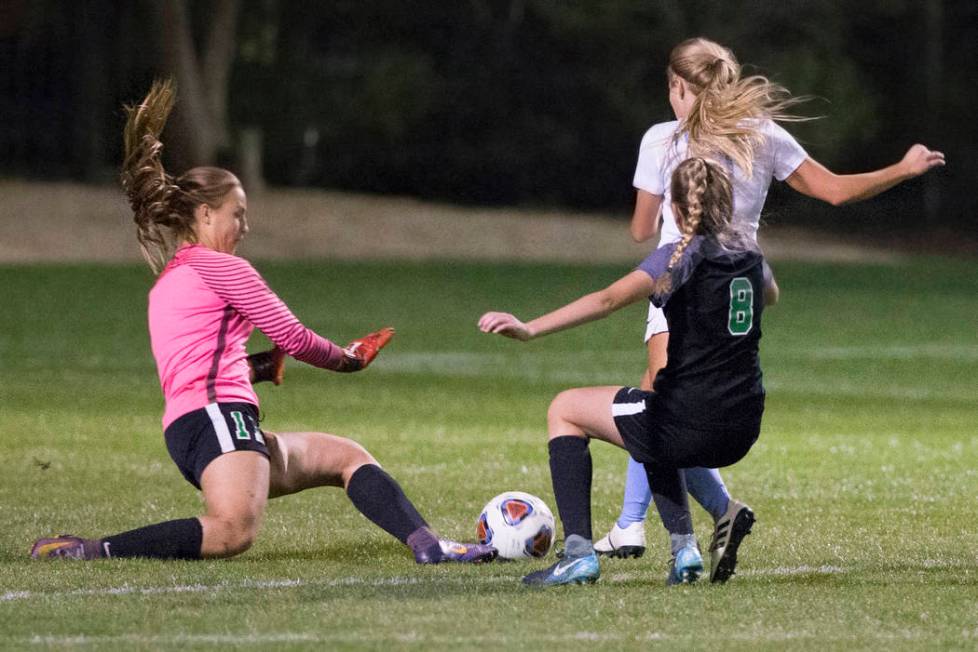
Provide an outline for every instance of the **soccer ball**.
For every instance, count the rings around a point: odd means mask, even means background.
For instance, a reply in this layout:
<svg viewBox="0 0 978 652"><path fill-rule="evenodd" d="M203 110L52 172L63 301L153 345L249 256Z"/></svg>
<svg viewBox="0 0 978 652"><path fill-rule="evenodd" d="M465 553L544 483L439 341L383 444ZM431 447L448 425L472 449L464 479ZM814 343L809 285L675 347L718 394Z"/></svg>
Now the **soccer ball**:
<svg viewBox="0 0 978 652"><path fill-rule="evenodd" d="M545 557L551 549L554 542L555 522L553 515L547 506L540 498L524 492L513 491L501 494L490 500L484 508L477 522L477 536L481 543L493 545L497 549L500 557L506 559L535 558Z"/></svg>

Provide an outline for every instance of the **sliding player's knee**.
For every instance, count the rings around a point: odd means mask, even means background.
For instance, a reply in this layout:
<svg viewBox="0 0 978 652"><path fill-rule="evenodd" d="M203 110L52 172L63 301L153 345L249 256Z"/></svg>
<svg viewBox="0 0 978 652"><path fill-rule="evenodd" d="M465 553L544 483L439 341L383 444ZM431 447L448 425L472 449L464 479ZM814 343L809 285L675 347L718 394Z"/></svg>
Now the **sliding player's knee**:
<svg viewBox="0 0 978 652"><path fill-rule="evenodd" d="M213 539L219 547L222 556L235 556L248 550L253 544L260 528L261 518L251 515L229 518L222 517L212 518L210 524L213 529Z"/></svg>

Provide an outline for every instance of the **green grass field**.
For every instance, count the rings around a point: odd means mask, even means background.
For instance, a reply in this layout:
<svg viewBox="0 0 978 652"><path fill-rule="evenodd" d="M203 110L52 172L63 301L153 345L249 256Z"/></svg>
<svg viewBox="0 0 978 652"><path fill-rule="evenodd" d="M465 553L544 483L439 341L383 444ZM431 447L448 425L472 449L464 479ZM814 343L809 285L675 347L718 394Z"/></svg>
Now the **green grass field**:
<svg viewBox="0 0 978 652"><path fill-rule="evenodd" d="M598 585L547 591L526 590L518 579L543 563L499 563L481 567L417 567L406 549L358 515L340 490L317 490L271 502L258 544L239 559L196 563L122 560L88 563L38 563L26 556L33 538L62 531L94 536L197 513L201 501L167 457L160 430L161 399L145 328L145 296L152 278L136 266L0 266L0 451L0 649L444 649L737 648L902 649L978 647L978 278L973 261L915 259L895 267L777 263L783 303L765 314L762 348L769 399L761 439L747 458L724 473L732 492L753 506L759 521L744 545L738 574L725 586L664 587L668 555L664 530L650 521L650 550L640 561L606 561ZM348 377L290 363L284 386L260 388L267 430L313 429L351 436L373 451L443 535L471 539L483 503L503 490L528 490L554 506L546 457L545 412L552 396L576 384L636 384L644 363L640 340L645 308L637 305L607 320L525 345L480 334L474 323L487 308L534 316L620 276L621 267L295 263L258 266L304 322L340 342L392 323L400 333L369 371ZM620 503L625 454L596 442L593 505L596 537L610 526ZM712 523L695 507L697 534L708 544Z"/></svg>

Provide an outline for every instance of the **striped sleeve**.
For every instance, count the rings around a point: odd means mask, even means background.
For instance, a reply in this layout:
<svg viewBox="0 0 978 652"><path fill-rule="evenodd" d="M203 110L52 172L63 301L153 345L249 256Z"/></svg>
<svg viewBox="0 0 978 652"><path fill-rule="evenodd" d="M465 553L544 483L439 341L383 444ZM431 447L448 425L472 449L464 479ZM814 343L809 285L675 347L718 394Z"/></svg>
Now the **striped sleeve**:
<svg viewBox="0 0 978 652"><path fill-rule="evenodd" d="M208 287L278 346L293 358L320 368L335 369L339 364L343 355L341 347L304 326L279 297L269 288L264 280L248 261L236 256L212 252L191 259L190 264Z"/></svg>

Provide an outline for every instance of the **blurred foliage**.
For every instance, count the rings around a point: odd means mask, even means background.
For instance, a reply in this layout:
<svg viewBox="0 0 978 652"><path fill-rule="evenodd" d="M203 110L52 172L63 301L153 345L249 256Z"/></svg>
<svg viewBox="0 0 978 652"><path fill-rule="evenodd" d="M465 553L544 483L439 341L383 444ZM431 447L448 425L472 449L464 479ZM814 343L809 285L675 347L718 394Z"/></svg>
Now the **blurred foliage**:
<svg viewBox="0 0 978 652"><path fill-rule="evenodd" d="M780 2L642 1L461 0L448 3L425 0L241 0L237 56L228 93L232 129L261 129L266 180L274 184L320 186L372 192L400 193L469 203L528 204L627 211L633 196L631 181L639 140L650 124L672 118L666 97L664 68L672 45L700 33L730 46L750 71L764 74L800 95L814 97L798 111L820 119L788 126L816 159L841 172L860 171L893 163L916 141L947 151L950 166L930 180L910 184L858 209L828 210L803 202L808 219L850 220L854 210L883 213L912 224L924 210L922 184L931 184L943 200L944 218L973 229L976 201L969 185L978 172L978 128L969 113L977 97L973 63L978 47L978 4L970 0L872 0L848 5L834 0L784 0ZM145 3L119 0L12 0L17 28L0 30L0 61L4 69L2 145L13 145L1 164L7 173L103 178L117 165L121 102L136 99L153 75L157 44ZM770 210L778 217L791 193L774 190ZM207 21L207 2L190 1L196 21ZM233 168L236 154L231 150L222 162ZM89 116L81 127L75 115Z"/></svg>

